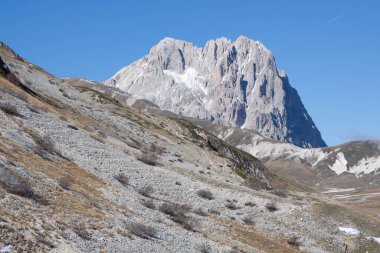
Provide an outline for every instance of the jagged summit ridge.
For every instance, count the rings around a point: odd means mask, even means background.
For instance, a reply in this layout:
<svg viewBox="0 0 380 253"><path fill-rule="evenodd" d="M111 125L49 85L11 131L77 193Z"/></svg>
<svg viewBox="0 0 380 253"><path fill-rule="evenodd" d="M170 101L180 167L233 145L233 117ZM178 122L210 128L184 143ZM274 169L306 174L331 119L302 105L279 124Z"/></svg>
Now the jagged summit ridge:
<svg viewBox="0 0 380 253"><path fill-rule="evenodd" d="M137 98L144 98L156 104L162 108L179 114L202 119L207 119L219 124L241 128L254 129L267 136L282 141L289 142L302 147L320 147L326 145L314 123L304 107L296 90L291 86L285 73L277 68L274 56L262 43L250 39L244 36L240 36L234 41L223 38L208 41L202 49L188 42L166 37L150 50L149 54L121 70L104 83L125 91Z"/></svg>

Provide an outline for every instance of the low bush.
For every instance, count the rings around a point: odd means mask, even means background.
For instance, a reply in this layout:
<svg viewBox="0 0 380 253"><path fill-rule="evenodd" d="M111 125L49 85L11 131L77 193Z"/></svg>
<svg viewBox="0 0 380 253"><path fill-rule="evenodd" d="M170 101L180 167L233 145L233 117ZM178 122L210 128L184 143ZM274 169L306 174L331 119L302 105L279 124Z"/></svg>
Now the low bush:
<svg viewBox="0 0 380 253"><path fill-rule="evenodd" d="M68 125L67 127L74 130L79 130L77 127L72 125Z"/></svg>
<svg viewBox="0 0 380 253"><path fill-rule="evenodd" d="M141 195L147 197L151 197L151 195L154 191L153 187L148 185L149 186L144 186L138 189L137 192Z"/></svg>
<svg viewBox="0 0 380 253"><path fill-rule="evenodd" d="M73 184L73 178L69 177L70 176L66 176L62 178L58 181L58 185L62 188L66 190L71 190L71 187L70 189L72 182Z"/></svg>
<svg viewBox="0 0 380 253"><path fill-rule="evenodd" d="M191 210L191 206L183 204L168 203L164 203L160 206L159 210L162 212L171 216L186 215L186 213L190 211Z"/></svg>
<svg viewBox="0 0 380 253"><path fill-rule="evenodd" d="M2 110L5 114L17 116L21 116L20 115L18 111L16 106L12 105L9 103L1 103L0 106L0 110Z"/></svg>
<svg viewBox="0 0 380 253"><path fill-rule="evenodd" d="M89 240L91 239L91 235L85 228L81 227L75 227L77 228L73 228L73 232L79 236L81 238L85 240Z"/></svg>
<svg viewBox="0 0 380 253"><path fill-rule="evenodd" d="M255 223L253 217L249 216L244 216L246 217L243 217L242 221L246 224L250 225L254 225Z"/></svg>
<svg viewBox="0 0 380 253"><path fill-rule="evenodd" d="M148 165L155 166L157 164L158 156L153 153L149 152L141 152L137 157L137 159L143 162Z"/></svg>
<svg viewBox="0 0 380 253"><path fill-rule="evenodd" d="M193 224L193 223L188 216L187 218L187 212L191 211L191 206L172 203L163 203L158 210L170 216L170 219L176 223L180 225L185 229L191 231L195 231Z"/></svg>
<svg viewBox="0 0 380 253"><path fill-rule="evenodd" d="M132 140L127 140L125 143L130 147L134 148L135 149L140 149L140 146L137 144L138 143Z"/></svg>
<svg viewBox="0 0 380 253"><path fill-rule="evenodd" d="M278 208L275 202L269 202L271 203L267 203L266 206L265 206L268 211L273 212L277 211L278 209Z"/></svg>
<svg viewBox="0 0 380 253"><path fill-rule="evenodd" d="M248 202L246 202L245 205L246 206L252 207L257 205L256 204L250 201Z"/></svg>
<svg viewBox="0 0 380 253"><path fill-rule="evenodd" d="M176 223L180 225L183 228L189 231L195 232L197 230L194 227L194 223L191 221L189 217L180 215L181 216L171 216L171 220Z"/></svg>
<svg viewBox="0 0 380 253"><path fill-rule="evenodd" d="M287 192L284 190L275 189L277 190L273 190L272 193L277 196L285 198L287 197Z"/></svg>
<svg viewBox="0 0 380 253"><path fill-rule="evenodd" d="M56 245L45 237L46 236L38 235L36 238L37 241L41 243L46 245L47 247L51 249L56 248Z"/></svg>
<svg viewBox="0 0 380 253"><path fill-rule="evenodd" d="M31 135L35 142L34 151L36 154L43 158L46 158L46 155L49 154L56 155L60 155L59 151L56 150L55 144L49 136L40 136L40 135L36 133L32 133Z"/></svg>
<svg viewBox="0 0 380 253"><path fill-rule="evenodd" d="M1 87L0 90L0 92L8 93L8 94L21 100L25 102L28 102L28 100L27 96L21 93L19 93L11 89L9 89L5 87Z"/></svg>
<svg viewBox="0 0 380 253"><path fill-rule="evenodd" d="M294 236L290 237L287 241L288 244L296 247L298 247L302 244L299 242L299 238L297 236Z"/></svg>
<svg viewBox="0 0 380 253"><path fill-rule="evenodd" d="M209 209L208 212L212 214L219 215L221 214L220 211L219 211L215 209Z"/></svg>
<svg viewBox="0 0 380 253"><path fill-rule="evenodd" d="M236 210L240 208L233 202L227 202L225 205L228 209L232 210Z"/></svg>
<svg viewBox="0 0 380 253"><path fill-rule="evenodd" d="M29 105L28 108L31 112L39 114L40 112L40 110L40 109L42 109L37 106L33 105Z"/></svg>
<svg viewBox="0 0 380 253"><path fill-rule="evenodd" d="M33 190L29 182L26 178L23 178L14 172L8 169L4 168L3 170L0 170L0 184L9 192L16 195L27 198L35 198L37 195Z"/></svg>
<svg viewBox="0 0 380 253"><path fill-rule="evenodd" d="M129 179L124 173L120 173L116 175L113 177L123 185L126 186L129 184Z"/></svg>
<svg viewBox="0 0 380 253"><path fill-rule="evenodd" d="M268 187L266 183L258 180L250 179L250 180L243 183L243 187L244 186L251 189L258 191L265 189L268 189Z"/></svg>
<svg viewBox="0 0 380 253"><path fill-rule="evenodd" d="M156 238L157 230L153 227L149 226L139 223L136 222L134 223L129 224L128 229L132 234L141 238L146 239Z"/></svg>
<svg viewBox="0 0 380 253"><path fill-rule="evenodd" d="M207 212L200 208L196 209L193 211L193 212L198 215L203 216L208 216L209 214Z"/></svg>
<svg viewBox="0 0 380 253"><path fill-rule="evenodd" d="M208 190L199 190L198 192L197 190L197 195L205 199L211 200L214 199L213 194Z"/></svg>
<svg viewBox="0 0 380 253"><path fill-rule="evenodd" d="M211 248L210 246L206 244L203 244L199 246L199 252L202 253L209 253L211 252Z"/></svg>
<svg viewBox="0 0 380 253"><path fill-rule="evenodd" d="M142 151L137 157L137 159L145 163L146 164L154 166L157 165L158 158L165 152L163 148L154 143L152 144L151 144L149 148Z"/></svg>
<svg viewBox="0 0 380 253"><path fill-rule="evenodd" d="M142 205L148 208L153 210L157 208L156 207L153 201L154 200L146 200L140 203L142 204Z"/></svg>

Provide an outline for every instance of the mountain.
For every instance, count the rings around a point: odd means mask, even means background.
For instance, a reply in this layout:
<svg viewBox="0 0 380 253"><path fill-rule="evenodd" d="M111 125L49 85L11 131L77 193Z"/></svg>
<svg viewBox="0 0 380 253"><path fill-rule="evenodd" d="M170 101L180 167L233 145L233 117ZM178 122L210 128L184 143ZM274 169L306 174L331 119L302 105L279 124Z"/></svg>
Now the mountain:
<svg viewBox="0 0 380 253"><path fill-rule="evenodd" d="M190 43L166 37L150 50L149 54L121 70L104 83L117 88L130 94L134 97L149 100L163 109L182 115L202 119L210 120L218 124L245 129L253 129L273 139L291 143L301 147L322 147L326 146L318 130L303 104L296 90L291 86L285 73L277 68L274 56L262 43L240 36L234 43L224 38L208 41L203 48L196 47Z"/></svg>

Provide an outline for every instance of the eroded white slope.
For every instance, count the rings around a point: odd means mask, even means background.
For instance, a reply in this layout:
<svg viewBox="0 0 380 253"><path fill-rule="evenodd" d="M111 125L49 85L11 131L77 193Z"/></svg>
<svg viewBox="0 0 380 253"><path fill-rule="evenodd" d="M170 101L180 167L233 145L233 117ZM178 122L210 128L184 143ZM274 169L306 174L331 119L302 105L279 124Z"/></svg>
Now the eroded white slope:
<svg viewBox="0 0 380 253"><path fill-rule="evenodd" d="M380 150L375 141L359 141L346 143L335 147L327 148L301 148L291 144L274 141L267 138L257 133L243 130L231 128L226 128L222 129L218 128L213 132L218 134L218 137L225 140L235 146L261 159L266 161L270 160L287 159L303 163L308 163L314 167L322 167L331 169L338 175L346 172L355 174L356 176L360 176L380 172Z"/></svg>

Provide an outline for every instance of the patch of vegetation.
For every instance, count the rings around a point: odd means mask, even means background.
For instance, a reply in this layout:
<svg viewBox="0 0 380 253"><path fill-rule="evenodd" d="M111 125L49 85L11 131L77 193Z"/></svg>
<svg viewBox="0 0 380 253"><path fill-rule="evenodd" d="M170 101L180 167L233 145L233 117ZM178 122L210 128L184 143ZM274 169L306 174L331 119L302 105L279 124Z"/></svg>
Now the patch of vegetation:
<svg viewBox="0 0 380 253"><path fill-rule="evenodd" d="M157 163L158 158L154 153L146 152L141 152L137 157L137 159L143 162L148 165L154 166L158 164Z"/></svg>
<svg viewBox="0 0 380 253"><path fill-rule="evenodd" d="M137 140L132 139L130 140L128 140L124 143L128 144L126 145L135 149L140 149L141 144L136 141Z"/></svg>
<svg viewBox="0 0 380 253"><path fill-rule="evenodd" d="M157 165L158 158L165 152L163 148L154 143L152 144L151 144L149 148L142 151L140 155L136 157L138 158L137 159L145 163L146 164L154 166Z"/></svg>
<svg viewBox="0 0 380 253"><path fill-rule="evenodd" d="M235 210L240 209L234 202L228 202L225 204L225 208L226 207L231 210Z"/></svg>
<svg viewBox="0 0 380 253"><path fill-rule="evenodd" d="M94 98L95 101L104 104L115 104L113 105L121 106L120 102L116 99L105 94L87 87L80 86L76 86L74 87L82 93L85 92L90 92L94 94L90 97Z"/></svg>
<svg viewBox="0 0 380 253"><path fill-rule="evenodd" d="M37 106L33 105L29 105L28 108L31 112L39 114L40 112L40 110L40 109L42 109Z"/></svg>
<svg viewBox="0 0 380 253"><path fill-rule="evenodd" d="M265 179L269 179L273 176L266 167L256 158L244 151L234 147L230 145L222 140L198 127L193 123L181 118L171 118L188 130L191 136L193 142L203 146L207 145L211 149L218 153L219 156L229 159L234 166L236 174L247 180L255 179L261 183L260 187L264 189L270 189L270 184Z"/></svg>
<svg viewBox="0 0 380 253"><path fill-rule="evenodd" d="M268 211L273 212L277 211L278 209L278 208L275 202L270 202L271 203L267 203L265 206Z"/></svg>
<svg viewBox="0 0 380 253"><path fill-rule="evenodd" d="M265 189L265 190L269 190L267 183L256 179L254 178L249 178L243 183L243 187L244 186L253 190L259 191Z"/></svg>
<svg viewBox="0 0 380 253"><path fill-rule="evenodd" d="M200 208L196 209L193 211L193 212L198 215L203 216L208 216L209 214L207 212Z"/></svg>
<svg viewBox="0 0 380 253"><path fill-rule="evenodd" d="M215 198L214 197L211 191L207 190L199 190L198 192L197 190L197 195L205 199L211 200Z"/></svg>
<svg viewBox="0 0 380 253"><path fill-rule="evenodd" d="M40 235L39 234L36 238L37 241L45 245L50 249L56 248L56 245L45 237L46 236Z"/></svg>
<svg viewBox="0 0 380 253"><path fill-rule="evenodd" d="M28 99L26 95L16 92L14 90L4 87L0 87L0 92L6 93L21 100L25 102L28 102Z"/></svg>
<svg viewBox="0 0 380 253"><path fill-rule="evenodd" d="M145 200L141 202L142 205L150 209L155 210L156 208L155 204L154 204L153 200L148 199L150 200Z"/></svg>
<svg viewBox="0 0 380 253"><path fill-rule="evenodd" d="M245 205L246 206L252 207L257 205L256 204L250 201L248 202L246 202Z"/></svg>
<svg viewBox="0 0 380 253"><path fill-rule="evenodd" d="M185 229L191 231L195 231L193 222L190 219L187 215L187 213L191 210L191 206L172 203L164 203L159 207L159 211L160 211L170 216L170 219L176 223L180 225Z"/></svg>
<svg viewBox="0 0 380 253"><path fill-rule="evenodd" d="M290 245L298 248L301 244L298 237L297 236L293 236L291 237L287 240L287 243Z"/></svg>
<svg viewBox="0 0 380 253"><path fill-rule="evenodd" d="M129 179L124 173L120 173L114 176L114 178L118 181L124 186L127 186L129 183Z"/></svg>
<svg viewBox="0 0 380 253"><path fill-rule="evenodd" d="M68 128L70 128L74 130L80 130L78 128L72 125L68 125Z"/></svg>
<svg viewBox="0 0 380 253"><path fill-rule="evenodd" d="M72 229L74 233L78 235L81 238L85 240L90 240L91 238L91 234L83 227L76 227Z"/></svg>
<svg viewBox="0 0 380 253"><path fill-rule="evenodd" d="M205 141L198 133L198 131L202 131L200 129L191 122L187 120L181 118L177 118L171 118L174 120L179 124L188 130L189 133L191 138L192 138L191 141L198 144L198 145L202 144L203 145Z"/></svg>
<svg viewBox="0 0 380 253"><path fill-rule="evenodd" d="M253 225L255 224L254 220L252 216L245 216L245 218L244 216L242 220L245 224L249 225Z"/></svg>
<svg viewBox="0 0 380 253"><path fill-rule="evenodd" d="M287 197L287 193L286 190L284 190L276 189L272 191L273 194L280 197L285 198Z"/></svg>
<svg viewBox="0 0 380 253"><path fill-rule="evenodd" d="M58 185L65 190L71 190L71 186L74 180L72 177L66 176L62 178L58 181Z"/></svg>
<svg viewBox="0 0 380 253"><path fill-rule="evenodd" d="M156 238L157 232L157 230L153 227L149 226L139 223L135 222L128 225L128 229L132 234L141 238L146 239Z"/></svg>
<svg viewBox="0 0 380 253"><path fill-rule="evenodd" d="M213 209L209 209L208 212L212 214L219 215L221 214L219 210Z"/></svg>
<svg viewBox="0 0 380 253"><path fill-rule="evenodd" d="M2 110L5 114L9 115L18 116L18 117L22 116L21 113L20 115L16 106L12 105L9 103L1 103L0 106L0 110Z"/></svg>
<svg viewBox="0 0 380 253"><path fill-rule="evenodd" d="M35 133L31 133L31 135L35 142L34 151L36 154L43 158L47 158L47 154L58 155L62 156L61 155L60 152L56 150L55 144L49 136L40 136L39 134Z"/></svg>
<svg viewBox="0 0 380 253"><path fill-rule="evenodd" d="M241 252L237 249L239 248L234 247L228 252L231 253L238 253Z"/></svg>
<svg viewBox="0 0 380 253"><path fill-rule="evenodd" d="M0 183L3 188L8 192L22 197L29 198L35 198L37 195L32 188L30 183L27 179L20 176L16 173L12 171L9 169L3 168L3 170L0 170ZM1 164L0 167L1 169Z"/></svg>
<svg viewBox="0 0 380 253"><path fill-rule="evenodd" d="M151 197L151 194L153 194L154 190L152 186L148 185L149 186L144 186L138 189L137 192L141 195L147 197Z"/></svg>
<svg viewBox="0 0 380 253"><path fill-rule="evenodd" d="M211 251L211 247L207 244L203 244L199 246L199 252L202 253L210 253Z"/></svg>

